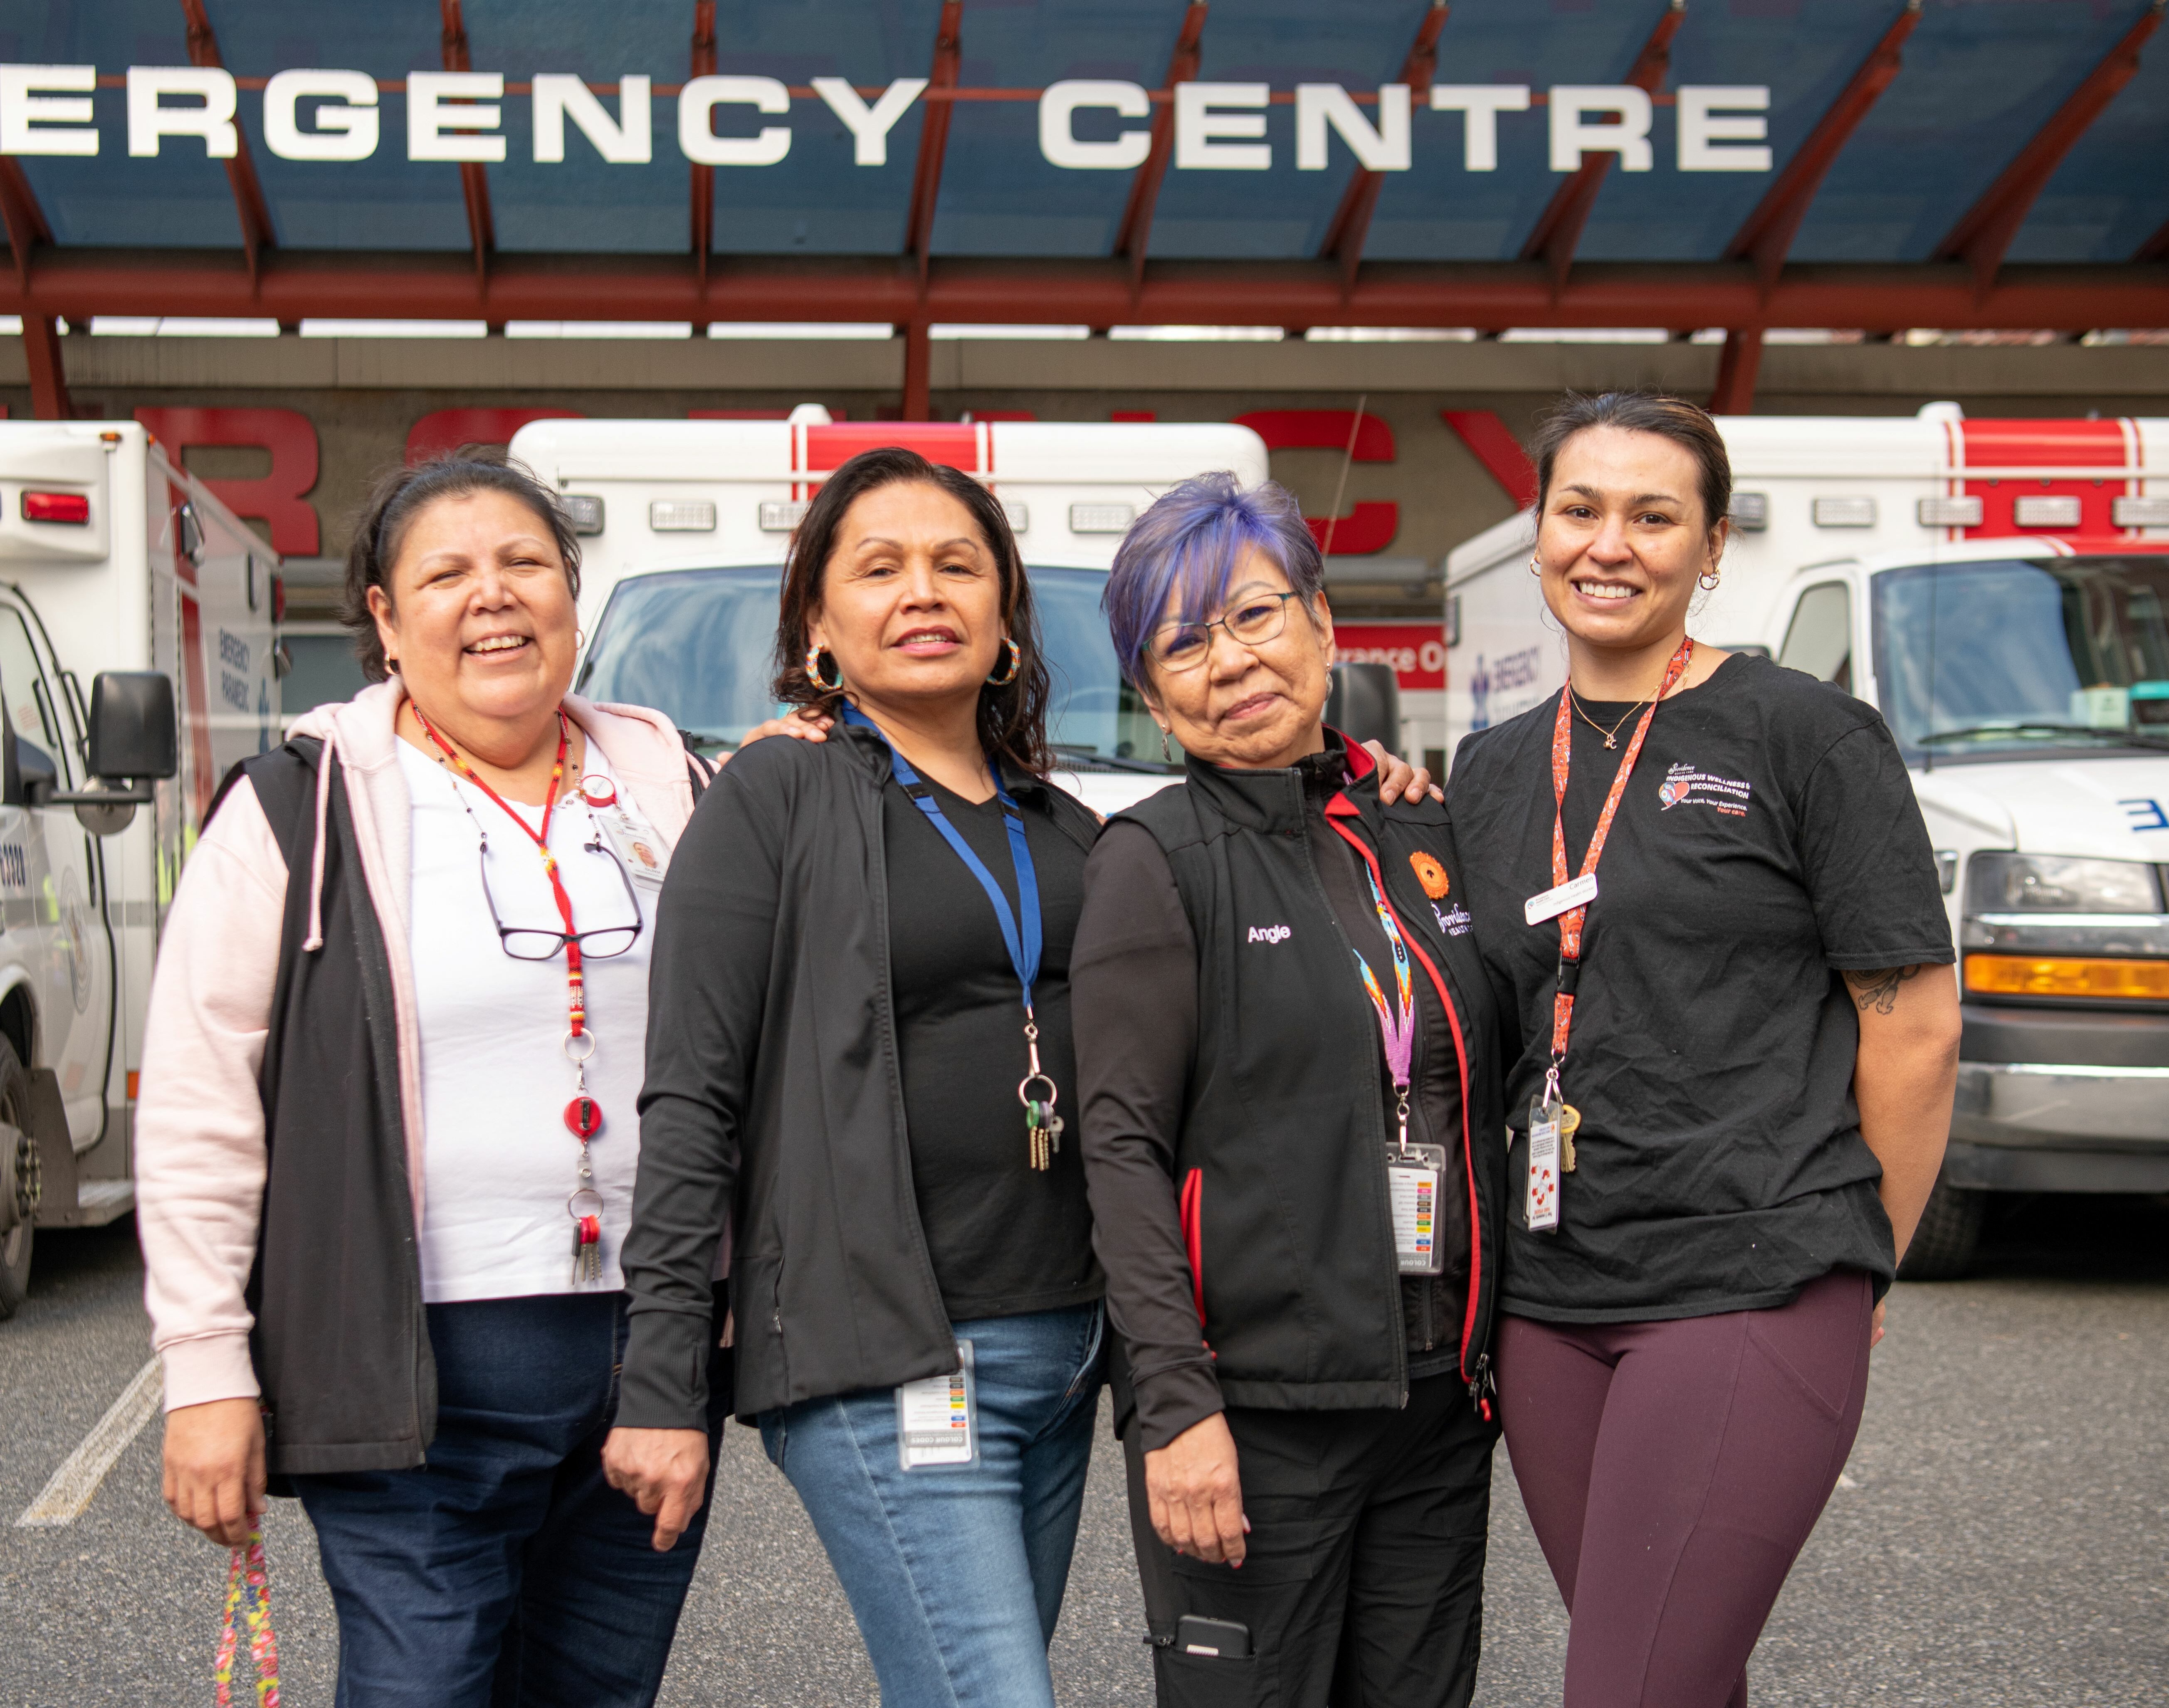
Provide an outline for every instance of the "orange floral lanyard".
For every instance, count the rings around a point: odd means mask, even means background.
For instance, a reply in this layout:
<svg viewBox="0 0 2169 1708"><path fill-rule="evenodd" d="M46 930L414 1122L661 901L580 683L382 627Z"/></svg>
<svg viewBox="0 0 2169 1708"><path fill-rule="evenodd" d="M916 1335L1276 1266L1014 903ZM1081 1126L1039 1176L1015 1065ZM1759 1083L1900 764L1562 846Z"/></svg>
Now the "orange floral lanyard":
<svg viewBox="0 0 2169 1708"><path fill-rule="evenodd" d="M495 803L537 848L563 926L568 990L568 1027L562 1046L574 1068L574 1095L564 1111L564 1124L580 1145L577 1184L566 1205L575 1226L572 1277L575 1285L600 1280L602 1198L594 1187L589 1146L604 1123L599 1104L585 1092L584 1064L594 1056L594 1040L585 1022L583 959L573 903L548 842L551 822L564 777L570 742L570 724L561 707L557 715L560 737L538 831L483 780L435 729L417 704L409 698L417 721L456 772Z"/></svg>

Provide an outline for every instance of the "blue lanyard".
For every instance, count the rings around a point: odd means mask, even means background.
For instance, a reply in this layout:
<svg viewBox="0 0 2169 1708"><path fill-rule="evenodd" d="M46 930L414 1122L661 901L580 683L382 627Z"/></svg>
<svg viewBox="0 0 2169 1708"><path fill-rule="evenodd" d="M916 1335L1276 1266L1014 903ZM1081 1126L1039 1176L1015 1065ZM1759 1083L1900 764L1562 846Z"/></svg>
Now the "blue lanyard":
<svg viewBox="0 0 2169 1708"><path fill-rule="evenodd" d="M1016 880L1022 918L1021 924L992 872L945 816L933 794L894 746L882 737L891 753L893 774L898 783L965 865L989 897L1022 992L1023 1005L1028 1019L1032 1014L1032 989L1039 969L1042 944L1041 902L1021 808L1000 781L999 769L990 760L989 768L1001 807ZM846 701L841 709L845 722L881 732L871 719Z"/></svg>

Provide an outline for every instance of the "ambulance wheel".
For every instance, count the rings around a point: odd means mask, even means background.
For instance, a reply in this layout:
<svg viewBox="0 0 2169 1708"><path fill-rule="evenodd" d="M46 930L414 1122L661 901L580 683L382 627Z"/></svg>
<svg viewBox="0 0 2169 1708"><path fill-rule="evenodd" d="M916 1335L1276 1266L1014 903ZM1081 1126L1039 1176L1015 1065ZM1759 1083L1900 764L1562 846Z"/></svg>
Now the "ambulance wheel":
<svg viewBox="0 0 2169 1708"><path fill-rule="evenodd" d="M13 1196L13 1224L0 1239L0 1321L13 1317L26 1299L32 1259L38 1193L38 1158L35 1136L29 1128L30 1079L8 1041L0 1038L0 1143L12 1143L12 1152L0 1167L0 1185Z"/></svg>
<svg viewBox="0 0 2169 1708"><path fill-rule="evenodd" d="M1976 1255L1990 1195L1981 1190L1956 1187L1940 1175L1899 1270L1900 1278L1908 1280L1957 1280L1969 1271Z"/></svg>

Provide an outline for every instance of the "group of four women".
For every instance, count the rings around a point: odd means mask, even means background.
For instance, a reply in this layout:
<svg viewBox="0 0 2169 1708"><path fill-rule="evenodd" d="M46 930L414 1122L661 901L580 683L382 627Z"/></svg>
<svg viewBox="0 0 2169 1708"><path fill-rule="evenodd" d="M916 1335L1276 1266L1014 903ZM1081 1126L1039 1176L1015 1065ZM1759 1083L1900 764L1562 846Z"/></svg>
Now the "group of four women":
<svg viewBox="0 0 2169 1708"><path fill-rule="evenodd" d="M973 480L898 449L866 452L828 481L795 535L782 588L775 693L798 709L712 772L658 713L572 696L578 552L549 494L500 459L450 458L386 478L355 532L347 598L374 687L313 713L227 782L170 909L152 1005L137 1127L140 1218L167 1401L166 1498L181 1519L232 1545L272 1488L303 1500L339 1613L341 1705L644 1705L657 1690L705 1523L722 1418L755 1423L835 1565L889 1705L1042 1705L1103 1381L1111 1383L1163 1704L1466 1705L1478 1660L1492 1448L1503 1424L1524 1501L1572 1618L1564 1695L1569 1705L1744 1704L1748 1653L1852 1443L1884 1291L1935 1178L1955 1076L1957 1003L1936 869L1900 759L1875 711L1832 687L1687 638L1692 597L1720 572L1730 477L1709 418L1676 399L1614 393L1568 402L1545 429L1533 572L1565 636L1570 682L1555 700L1463 743L1448 791L1324 725L1334 638L1317 548L1288 494L1209 475L1162 496L1122 544L1104 602L1123 672L1184 761L1184 779L1105 824L1049 779L1048 694L1028 580L999 503Z"/></svg>

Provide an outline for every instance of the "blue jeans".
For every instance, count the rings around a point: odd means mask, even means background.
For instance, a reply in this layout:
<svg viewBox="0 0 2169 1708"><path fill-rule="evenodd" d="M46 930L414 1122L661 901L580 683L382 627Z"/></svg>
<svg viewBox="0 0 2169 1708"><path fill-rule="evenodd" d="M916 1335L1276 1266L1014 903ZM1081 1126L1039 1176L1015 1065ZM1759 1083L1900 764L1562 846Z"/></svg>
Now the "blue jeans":
<svg viewBox="0 0 2169 1708"><path fill-rule="evenodd" d="M955 1323L957 1338L973 1344L980 1455L977 1466L900 1470L893 1389L870 1390L811 1401L764 1413L759 1420L768 1455L798 1492L851 1604L881 1685L882 1708L1053 1708L1047 1650L1058 1618L1079 1519L1100 1381L1103 1310L1093 1306Z"/></svg>
<svg viewBox="0 0 2169 1708"><path fill-rule="evenodd" d="M615 1410L626 1328L621 1294L534 1296L428 1306L440 1394L437 1429L423 1468L293 1477L316 1532L341 1632L337 1708L645 1708L654 1700L698 1553L707 1504L669 1554L652 1549L652 1521L603 1480L600 1454ZM711 1459L722 1413L711 1421Z"/></svg>

